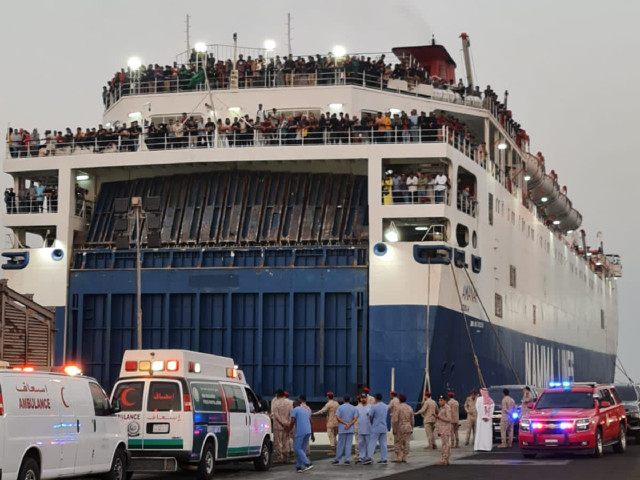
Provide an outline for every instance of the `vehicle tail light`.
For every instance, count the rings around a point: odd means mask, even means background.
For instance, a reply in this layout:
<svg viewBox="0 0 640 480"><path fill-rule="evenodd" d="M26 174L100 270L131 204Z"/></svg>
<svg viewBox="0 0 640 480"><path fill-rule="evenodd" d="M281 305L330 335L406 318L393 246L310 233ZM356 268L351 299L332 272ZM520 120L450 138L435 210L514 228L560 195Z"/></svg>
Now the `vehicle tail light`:
<svg viewBox="0 0 640 480"><path fill-rule="evenodd" d="M168 360L166 363L166 370L174 372L178 370L179 365L179 361L177 360Z"/></svg>
<svg viewBox="0 0 640 480"><path fill-rule="evenodd" d="M129 372L132 371L137 371L138 367L137 361L126 361L125 364L125 371Z"/></svg>
<svg viewBox="0 0 640 480"><path fill-rule="evenodd" d="M191 399L189 394L188 393L184 393L186 394L183 394L183 410L186 412L191 411L192 409Z"/></svg>

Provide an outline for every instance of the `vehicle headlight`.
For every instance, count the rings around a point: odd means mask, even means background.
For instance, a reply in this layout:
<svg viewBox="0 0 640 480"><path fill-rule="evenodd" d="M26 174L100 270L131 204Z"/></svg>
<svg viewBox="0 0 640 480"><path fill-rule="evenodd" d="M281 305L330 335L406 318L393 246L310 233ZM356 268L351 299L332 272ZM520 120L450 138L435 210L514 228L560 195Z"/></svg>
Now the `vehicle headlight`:
<svg viewBox="0 0 640 480"><path fill-rule="evenodd" d="M588 418L584 418L582 419L578 419L576 422L576 430L579 431L585 431L589 430L590 424L590 419Z"/></svg>
<svg viewBox="0 0 640 480"><path fill-rule="evenodd" d="M530 420L526 419L522 419L520 423L520 431L525 432L529 432L530 430Z"/></svg>

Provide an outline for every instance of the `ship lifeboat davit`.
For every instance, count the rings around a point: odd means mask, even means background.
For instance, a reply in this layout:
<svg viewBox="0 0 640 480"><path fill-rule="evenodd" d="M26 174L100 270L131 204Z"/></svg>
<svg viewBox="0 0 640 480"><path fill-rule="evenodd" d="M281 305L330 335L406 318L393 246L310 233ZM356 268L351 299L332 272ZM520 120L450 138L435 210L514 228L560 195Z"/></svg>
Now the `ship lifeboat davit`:
<svg viewBox="0 0 640 480"><path fill-rule="evenodd" d="M526 172L529 178L527 185L530 197L546 219L554 223L557 228L564 232L578 229L582 222L582 216L573 206L566 194L562 192L555 178L545 173L544 164L540 162L539 158L531 154L525 154Z"/></svg>

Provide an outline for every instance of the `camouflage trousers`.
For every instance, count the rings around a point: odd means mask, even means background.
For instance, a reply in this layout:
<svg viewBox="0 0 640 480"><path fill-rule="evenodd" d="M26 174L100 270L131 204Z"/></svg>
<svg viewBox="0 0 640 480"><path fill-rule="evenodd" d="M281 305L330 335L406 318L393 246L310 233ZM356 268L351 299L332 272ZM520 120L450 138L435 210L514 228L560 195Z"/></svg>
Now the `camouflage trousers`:
<svg viewBox="0 0 640 480"><path fill-rule="evenodd" d="M442 443L442 455L441 460L448 463L449 461L451 446L452 436L450 430L440 434L441 439Z"/></svg>
<svg viewBox="0 0 640 480"><path fill-rule="evenodd" d="M276 461L283 462L285 458L289 453L289 434L284 430L274 430L274 452L276 456Z"/></svg>

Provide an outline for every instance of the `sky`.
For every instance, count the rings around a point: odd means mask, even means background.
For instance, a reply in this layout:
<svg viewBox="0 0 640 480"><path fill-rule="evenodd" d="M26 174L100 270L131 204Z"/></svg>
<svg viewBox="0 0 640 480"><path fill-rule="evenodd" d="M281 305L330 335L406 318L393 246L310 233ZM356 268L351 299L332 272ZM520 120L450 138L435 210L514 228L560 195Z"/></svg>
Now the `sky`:
<svg viewBox="0 0 640 480"><path fill-rule="evenodd" d="M90 0L35 0L4 3L0 20L0 35L5 67L0 78L0 125L39 130L95 126L102 121L101 87L135 54L145 63L171 63L186 47L186 15L190 15L191 45L201 40L208 44L232 44L232 34L237 31L239 46L261 47L266 39L275 39L277 55L287 53L287 13L291 14L291 43L293 55L330 52L334 45L344 45L348 52L388 52L395 46L429 44L433 34L458 64L457 77L465 76L459 34L469 33L475 82L483 87L490 84L496 92L509 91L509 108L531 138L531 152L543 151L548 169L555 169L573 204L582 214L588 244L595 246L597 232L601 231L605 252L622 255L624 277L618 281L620 302L619 357L633 379L640 382L640 322L636 321L634 293L640 291L640 266L637 186L640 170L638 155L640 96L637 91L640 80L640 36L636 34L640 2L627 0L539 0L533 1L511 0L325 0L318 2L279 0L230 2L192 0L188 2L112 0L100 3Z"/></svg>

